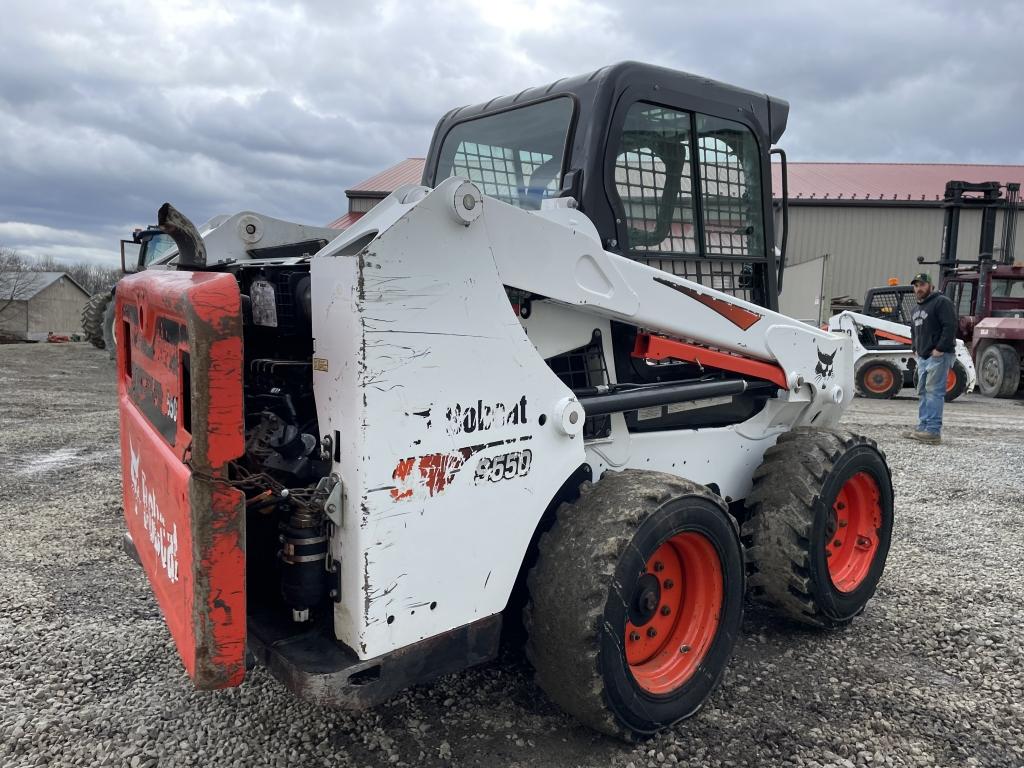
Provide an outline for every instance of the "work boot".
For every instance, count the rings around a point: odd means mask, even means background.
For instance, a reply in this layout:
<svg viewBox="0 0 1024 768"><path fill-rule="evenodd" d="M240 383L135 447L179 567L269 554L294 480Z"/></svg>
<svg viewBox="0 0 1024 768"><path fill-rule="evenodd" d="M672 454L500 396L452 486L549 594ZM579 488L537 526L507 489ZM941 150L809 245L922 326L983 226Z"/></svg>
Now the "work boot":
<svg viewBox="0 0 1024 768"><path fill-rule="evenodd" d="M937 445L941 443L941 438L939 434L920 430L905 431L902 436L907 439L913 440L932 445Z"/></svg>

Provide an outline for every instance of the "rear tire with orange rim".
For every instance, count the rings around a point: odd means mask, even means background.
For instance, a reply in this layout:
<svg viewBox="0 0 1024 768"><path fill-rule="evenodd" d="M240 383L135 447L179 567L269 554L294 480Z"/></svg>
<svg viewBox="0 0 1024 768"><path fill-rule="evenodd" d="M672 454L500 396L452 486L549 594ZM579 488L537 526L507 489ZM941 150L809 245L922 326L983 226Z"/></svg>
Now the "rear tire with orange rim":
<svg viewBox="0 0 1024 768"><path fill-rule="evenodd" d="M947 375L946 391L944 398L947 403L955 400L966 392L968 380L967 370L960 361L955 360Z"/></svg>
<svg viewBox="0 0 1024 768"><path fill-rule="evenodd" d="M527 652L540 687L562 708L586 724L607 734L630 739L651 734L696 712L719 683L740 631L745 584L742 555L737 530L721 499L703 487L664 473L631 470L607 473L597 485L589 487L575 504L562 506L553 527L541 538L538 559L528 578L530 600L523 615L528 634Z"/></svg>
<svg viewBox="0 0 1024 768"><path fill-rule="evenodd" d="M864 610L883 573L891 539L893 519L893 494L890 474L884 455L873 441L846 431L800 428L782 435L776 446L766 451L763 463L755 473L753 489L747 500L748 514L742 529L747 558L751 595L789 617L806 624L826 627L843 626Z"/></svg>
<svg viewBox="0 0 1024 768"><path fill-rule="evenodd" d="M955 360L953 364L948 371L947 376L944 398L945 402L952 402L966 392L968 380L967 370L959 360ZM915 369L913 376L913 386L916 391L918 384L918 374Z"/></svg>

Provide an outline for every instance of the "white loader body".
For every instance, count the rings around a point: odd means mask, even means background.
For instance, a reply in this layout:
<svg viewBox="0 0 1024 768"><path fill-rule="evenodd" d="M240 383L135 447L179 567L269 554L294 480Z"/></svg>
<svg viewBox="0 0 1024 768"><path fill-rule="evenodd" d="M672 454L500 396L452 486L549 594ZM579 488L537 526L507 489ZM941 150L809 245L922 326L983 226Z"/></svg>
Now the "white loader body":
<svg viewBox="0 0 1024 768"><path fill-rule="evenodd" d="M585 463L593 474L635 467L672 473L716 489L728 501L744 499L763 455L781 433L801 425L834 426L853 397L854 341L604 250L588 217L568 206L528 212L483 196L472 183L450 177L433 190L412 186L398 190L312 258L314 392L321 431L337 439L333 467L343 489L330 537L331 556L341 563L341 593L333 614L336 636L366 660L504 610L538 520L563 483ZM781 368L786 384L749 420L723 428L628 433L622 414L614 414L609 437L584 442L582 405L545 362L545 358L584 345L598 329L611 360L611 320ZM542 295L528 318L517 317L505 287Z"/></svg>
<svg viewBox="0 0 1024 768"><path fill-rule="evenodd" d="M853 340L854 370L859 370L862 366L876 360L884 360L895 365L905 376L913 372L909 362L914 359L914 352L910 346L911 328L906 325L850 311L845 311L829 318L828 327L831 332L847 334ZM976 371L968 349L962 340L956 339L955 360L963 366L967 376L966 392L972 392L977 382ZM878 348L867 349L861 341L861 331L866 328L875 330L878 340Z"/></svg>

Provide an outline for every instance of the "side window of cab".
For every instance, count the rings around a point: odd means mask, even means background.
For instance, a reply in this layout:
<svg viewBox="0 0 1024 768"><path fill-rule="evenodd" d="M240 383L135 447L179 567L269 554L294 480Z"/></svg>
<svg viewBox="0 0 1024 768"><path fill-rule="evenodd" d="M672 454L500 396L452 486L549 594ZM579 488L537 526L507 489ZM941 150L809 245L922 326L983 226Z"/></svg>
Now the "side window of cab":
<svg viewBox="0 0 1024 768"><path fill-rule="evenodd" d="M956 292L955 296L950 296L956 307L958 316L962 317L974 315L974 301L976 284L972 282L958 281L954 283L950 283L951 286L956 286Z"/></svg>

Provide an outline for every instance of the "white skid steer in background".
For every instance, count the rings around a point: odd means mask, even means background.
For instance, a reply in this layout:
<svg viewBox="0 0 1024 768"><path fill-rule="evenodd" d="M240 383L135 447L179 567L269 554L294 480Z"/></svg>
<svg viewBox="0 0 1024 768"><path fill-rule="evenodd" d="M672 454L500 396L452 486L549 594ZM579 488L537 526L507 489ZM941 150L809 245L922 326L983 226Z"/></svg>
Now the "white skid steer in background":
<svg viewBox="0 0 1024 768"><path fill-rule="evenodd" d="M857 394L867 398L888 399L896 396L905 387L917 385L916 360L911 341L911 328L906 325L851 311L844 311L829 318L827 330L848 335L853 341L854 377ZM962 340L957 339L954 362L947 375L945 400L948 402L974 390L977 380L975 368L968 349Z"/></svg>
<svg viewBox="0 0 1024 768"><path fill-rule="evenodd" d="M562 707L599 731L626 737L649 734L696 712L719 682L737 639L747 590L791 619L822 628L845 625L864 609L882 575L893 525L890 471L874 442L836 428L854 393L853 341L776 313L780 263L773 244L769 147L785 130L786 102L682 73L628 62L448 114L437 126L422 184L400 189L310 258L222 262L186 218L165 205L159 224L178 246L177 270L131 275L118 287L119 367L127 545L144 565L188 671L200 688L239 684L247 650L299 695L341 707L371 707L401 688L495 658L502 625L524 623L538 684Z"/></svg>

